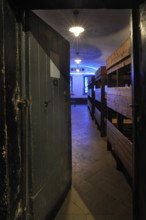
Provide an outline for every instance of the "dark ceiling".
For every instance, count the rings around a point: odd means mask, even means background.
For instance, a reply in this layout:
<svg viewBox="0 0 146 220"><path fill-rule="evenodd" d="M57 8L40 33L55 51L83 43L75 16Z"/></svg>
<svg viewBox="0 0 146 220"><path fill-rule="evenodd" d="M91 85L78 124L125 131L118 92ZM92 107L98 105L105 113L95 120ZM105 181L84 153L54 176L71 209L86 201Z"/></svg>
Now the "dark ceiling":
<svg viewBox="0 0 146 220"><path fill-rule="evenodd" d="M75 69L77 66L84 70L84 73L93 73L101 66L106 64L106 60L109 55L125 40L130 36L130 20L131 10L127 9L83 9L79 10L78 19L78 23L83 26L85 30L78 39L73 34L68 31L69 27L73 25L76 20L73 13L73 9L68 10L34 10L34 12L50 26L62 35L66 39L70 42L70 65L71 69ZM78 51L82 62L78 65L74 61L77 56Z"/></svg>
<svg viewBox="0 0 146 220"><path fill-rule="evenodd" d="M116 0L27 0L23 1L17 0L8 0L13 4L18 5L23 8L38 9L70 9L74 8L81 9L85 8L88 9L102 9L100 8L109 9L129 9L135 6L135 7L140 3L145 1L143 0L124 0L120 1Z"/></svg>
<svg viewBox="0 0 146 220"><path fill-rule="evenodd" d="M81 17L84 22L86 30L82 35L79 40L79 46L80 50L79 52L83 59L82 64L83 67L91 67L94 69L92 71L96 69L101 65L105 65L105 61L108 55L122 42L127 38L130 33L130 9L138 9L139 4L146 0L124 0L120 1L114 0L27 0L23 1L17 0L9 0L14 8L19 7L22 9L29 9L33 10L37 9L41 11L36 12L41 18L69 41L71 46L71 67L75 66L74 60L76 52L76 42L69 33L68 31L69 23L65 22L70 20L74 9L80 10ZM113 9L120 9L114 11ZM98 9L98 12L95 10ZM40 9L44 9L43 11Z"/></svg>

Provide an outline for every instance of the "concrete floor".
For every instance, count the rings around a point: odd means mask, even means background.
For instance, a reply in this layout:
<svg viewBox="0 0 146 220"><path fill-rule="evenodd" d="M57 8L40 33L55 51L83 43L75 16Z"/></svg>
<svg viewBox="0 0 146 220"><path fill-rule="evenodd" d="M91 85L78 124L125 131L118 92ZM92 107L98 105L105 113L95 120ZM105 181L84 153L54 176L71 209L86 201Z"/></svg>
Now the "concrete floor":
<svg viewBox="0 0 146 220"><path fill-rule="evenodd" d="M116 163L110 151L107 151L106 143L106 138L101 138L98 130L95 123L91 118L89 111L86 105L73 105L71 110L72 112L72 149L73 179L73 183L72 188L65 200L55 220L132 220L132 192L131 188L128 184L122 172L118 171L116 168Z"/></svg>

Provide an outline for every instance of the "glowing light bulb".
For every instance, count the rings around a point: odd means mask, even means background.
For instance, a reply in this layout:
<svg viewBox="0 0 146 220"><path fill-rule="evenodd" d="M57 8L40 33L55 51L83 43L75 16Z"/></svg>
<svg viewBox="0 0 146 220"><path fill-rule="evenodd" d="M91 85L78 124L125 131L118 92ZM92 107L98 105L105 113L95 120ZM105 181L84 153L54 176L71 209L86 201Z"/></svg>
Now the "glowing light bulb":
<svg viewBox="0 0 146 220"><path fill-rule="evenodd" d="M79 63L83 60L79 59L75 59L75 61L77 64L81 64Z"/></svg>
<svg viewBox="0 0 146 220"><path fill-rule="evenodd" d="M83 27L77 26L73 26L75 27L72 27L68 30L71 32L77 37L81 34L80 33L84 32L85 29Z"/></svg>

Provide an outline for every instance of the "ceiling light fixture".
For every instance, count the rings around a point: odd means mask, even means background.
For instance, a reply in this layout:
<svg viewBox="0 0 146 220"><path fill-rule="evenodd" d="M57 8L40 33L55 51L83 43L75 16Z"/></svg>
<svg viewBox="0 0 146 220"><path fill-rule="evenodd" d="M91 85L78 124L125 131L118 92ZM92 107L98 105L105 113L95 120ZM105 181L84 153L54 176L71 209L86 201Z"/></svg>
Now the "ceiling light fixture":
<svg viewBox="0 0 146 220"><path fill-rule="evenodd" d="M79 26L76 26L72 27L68 30L71 32L76 36L74 37L78 37L80 34L80 33L84 32L84 28Z"/></svg>
<svg viewBox="0 0 146 220"><path fill-rule="evenodd" d="M76 52L76 57L74 61L78 64L80 64L82 60L81 59L79 55L79 52ZM78 49L78 43L77 45L77 51Z"/></svg>
<svg viewBox="0 0 146 220"><path fill-rule="evenodd" d="M69 28L69 31L73 33L75 36L76 37L77 37L83 32L84 32L85 29L81 26L79 25L75 25L77 26L73 26ZM76 9L74 12L73 10L73 14L76 16L76 20L77 20L77 16L79 13L78 9L77 11ZM77 24L77 21L76 22Z"/></svg>
<svg viewBox="0 0 146 220"><path fill-rule="evenodd" d="M82 60L80 59L75 59L75 62L78 64L80 64Z"/></svg>
<svg viewBox="0 0 146 220"><path fill-rule="evenodd" d="M80 69L78 68L76 68L76 72L80 72Z"/></svg>

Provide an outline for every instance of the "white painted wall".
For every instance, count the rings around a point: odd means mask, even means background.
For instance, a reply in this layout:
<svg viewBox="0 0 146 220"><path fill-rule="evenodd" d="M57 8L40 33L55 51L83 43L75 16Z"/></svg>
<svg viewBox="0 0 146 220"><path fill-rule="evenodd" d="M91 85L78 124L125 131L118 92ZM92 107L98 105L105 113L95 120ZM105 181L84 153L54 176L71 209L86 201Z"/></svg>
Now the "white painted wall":
<svg viewBox="0 0 146 220"><path fill-rule="evenodd" d="M85 98L88 96L83 94L84 92L84 75L72 75L73 85L73 95L70 96L73 98Z"/></svg>

